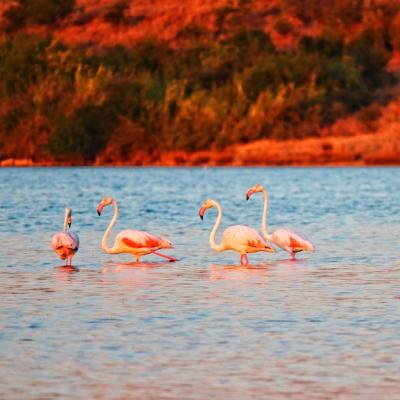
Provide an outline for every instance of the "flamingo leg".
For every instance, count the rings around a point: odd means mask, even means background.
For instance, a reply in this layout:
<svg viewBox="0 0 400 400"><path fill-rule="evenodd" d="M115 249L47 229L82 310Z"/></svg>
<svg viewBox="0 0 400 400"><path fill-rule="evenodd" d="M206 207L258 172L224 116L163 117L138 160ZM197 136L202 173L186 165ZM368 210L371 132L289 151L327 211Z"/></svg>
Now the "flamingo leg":
<svg viewBox="0 0 400 400"><path fill-rule="evenodd" d="M296 255L295 257L296 253L292 251L291 254L291 260L295 261L296 259Z"/></svg>
<svg viewBox="0 0 400 400"><path fill-rule="evenodd" d="M136 263L140 263L140 256L136 256Z"/></svg>
<svg viewBox="0 0 400 400"><path fill-rule="evenodd" d="M246 253L245 254L241 254L240 259L240 264L243 266L247 266L249 263L248 257Z"/></svg>
<svg viewBox="0 0 400 400"><path fill-rule="evenodd" d="M167 259L171 262L176 262L177 260L176 258L172 257L169 256L155 251L154 251L151 253Z"/></svg>

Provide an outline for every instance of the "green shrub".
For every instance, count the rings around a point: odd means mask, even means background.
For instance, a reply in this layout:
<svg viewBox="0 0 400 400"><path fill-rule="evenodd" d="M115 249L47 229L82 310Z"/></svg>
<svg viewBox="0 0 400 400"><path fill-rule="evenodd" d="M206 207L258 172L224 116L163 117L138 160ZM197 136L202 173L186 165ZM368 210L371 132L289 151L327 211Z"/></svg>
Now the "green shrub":
<svg viewBox="0 0 400 400"><path fill-rule="evenodd" d="M372 88L377 87L383 84L388 75L385 70L388 59L383 49L379 45L376 35L372 29L367 29L354 39L350 44L348 48L348 52L356 64L361 68L363 78Z"/></svg>
<svg viewBox="0 0 400 400"><path fill-rule="evenodd" d="M19 0L19 2L14 6L8 9L5 13L5 17L8 22L8 30L16 30L24 26L25 24L30 23L42 25L51 25L70 14L74 8L75 4L75 0Z"/></svg>
<svg viewBox="0 0 400 400"><path fill-rule="evenodd" d="M285 18L281 18L277 20L274 26L275 29L279 34L284 35L288 35L288 34L293 32L294 28L290 21Z"/></svg>
<svg viewBox="0 0 400 400"><path fill-rule="evenodd" d="M87 105L79 109L70 117L63 117L57 121L54 134L50 138L48 145L50 153L57 159L64 160L72 159L73 160L83 160L93 162L96 156L105 146L117 122L116 117L106 105L102 106Z"/></svg>
<svg viewBox="0 0 400 400"><path fill-rule="evenodd" d="M32 84L36 83L38 79L46 73L47 67L47 62L45 53L50 41L49 39L44 39L37 36L23 34L15 36L0 46L0 75L2 78L0 82L1 91L5 94L11 95L18 92L25 90Z"/></svg>
<svg viewBox="0 0 400 400"><path fill-rule="evenodd" d="M344 51L344 41L342 35L336 32L329 31L325 31L321 36L315 37L305 36L300 40L299 51L308 54L316 54L320 57L333 58L342 58Z"/></svg>
<svg viewBox="0 0 400 400"><path fill-rule="evenodd" d="M124 23L125 21L125 13L126 11L129 7L129 2L125 0L122 0L112 5L109 10L108 10L104 16L104 20L114 25L118 25Z"/></svg>

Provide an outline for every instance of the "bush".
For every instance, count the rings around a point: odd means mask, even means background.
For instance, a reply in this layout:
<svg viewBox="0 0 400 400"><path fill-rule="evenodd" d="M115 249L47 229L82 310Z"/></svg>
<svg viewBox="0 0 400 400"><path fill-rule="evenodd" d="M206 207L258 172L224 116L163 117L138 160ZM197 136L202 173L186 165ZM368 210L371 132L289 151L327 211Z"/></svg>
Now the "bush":
<svg viewBox="0 0 400 400"><path fill-rule="evenodd" d="M363 79L373 88L383 84L385 80L388 76L385 69L388 59L383 49L379 46L377 38L374 32L370 29L363 32L352 41L349 46L348 51L349 54L357 65L361 68Z"/></svg>
<svg viewBox="0 0 400 400"><path fill-rule="evenodd" d="M118 2L110 7L110 8L106 13L104 16L104 20L114 25L118 25L124 23L125 21L125 13L126 11L129 7L129 2L124 0Z"/></svg>
<svg viewBox="0 0 400 400"><path fill-rule="evenodd" d="M36 83L39 78L44 75L47 69L46 54L45 56L46 49L50 43L50 39L44 39L37 36L24 34L15 36L8 41L0 45L0 76L2 76L0 83L1 92L11 95L27 89L32 84Z"/></svg>
<svg viewBox="0 0 400 400"><path fill-rule="evenodd" d="M73 160L83 160L93 162L96 156L105 146L109 137L117 122L116 117L106 105L101 106L87 105L77 110L71 118L61 118L56 124L55 132L51 137L48 144L50 153L57 159L62 160L72 159Z"/></svg>
<svg viewBox="0 0 400 400"><path fill-rule="evenodd" d="M25 24L30 23L41 25L51 25L57 22L71 13L75 5L75 0L19 0L18 4L12 7L5 12L5 17L8 22L8 30L16 30L24 26Z"/></svg>
<svg viewBox="0 0 400 400"><path fill-rule="evenodd" d="M293 32L294 28L290 21L285 18L281 18L275 23L274 27L277 32L282 35L288 35L288 34Z"/></svg>
<svg viewBox="0 0 400 400"><path fill-rule="evenodd" d="M342 58L344 51L344 41L342 35L335 32L329 31L325 31L321 36L315 37L306 36L301 39L299 48L301 52L308 54L316 54L321 57L332 58Z"/></svg>

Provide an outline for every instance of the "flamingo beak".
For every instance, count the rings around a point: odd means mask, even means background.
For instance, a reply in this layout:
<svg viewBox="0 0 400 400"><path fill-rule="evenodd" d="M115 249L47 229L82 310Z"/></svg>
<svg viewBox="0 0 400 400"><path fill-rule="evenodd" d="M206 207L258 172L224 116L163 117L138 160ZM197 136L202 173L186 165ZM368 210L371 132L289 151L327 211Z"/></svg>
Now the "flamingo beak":
<svg viewBox="0 0 400 400"><path fill-rule="evenodd" d="M70 217L69 217L67 221L68 227L71 227L72 221Z"/></svg>
<svg viewBox="0 0 400 400"><path fill-rule="evenodd" d="M202 221L204 216L204 215L206 211L206 208L205 207L201 207L199 210L199 214L198 212L200 218L201 218Z"/></svg>
<svg viewBox="0 0 400 400"><path fill-rule="evenodd" d="M100 203L97 208L97 212L98 216L100 216L102 212L104 207L103 203Z"/></svg>
<svg viewBox="0 0 400 400"><path fill-rule="evenodd" d="M250 200L248 199L256 192L252 189L249 189L246 195L246 200Z"/></svg>

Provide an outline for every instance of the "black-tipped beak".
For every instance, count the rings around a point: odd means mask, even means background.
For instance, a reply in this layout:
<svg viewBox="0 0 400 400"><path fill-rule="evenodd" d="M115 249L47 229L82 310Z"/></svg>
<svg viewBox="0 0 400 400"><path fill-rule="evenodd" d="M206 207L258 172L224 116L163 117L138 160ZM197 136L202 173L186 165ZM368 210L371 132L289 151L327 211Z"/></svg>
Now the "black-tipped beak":
<svg viewBox="0 0 400 400"><path fill-rule="evenodd" d="M102 212L104 207L102 203L101 203L97 206L97 210L96 208L98 216L100 216Z"/></svg>
<svg viewBox="0 0 400 400"><path fill-rule="evenodd" d="M68 226L71 227L71 222L68 222Z"/></svg>
<svg viewBox="0 0 400 400"><path fill-rule="evenodd" d="M246 201L248 201L250 197L247 193L246 196Z"/></svg>
<svg viewBox="0 0 400 400"><path fill-rule="evenodd" d="M201 219L202 221L203 219L205 211L206 213L206 209L205 207L201 207L199 210L198 214Z"/></svg>

